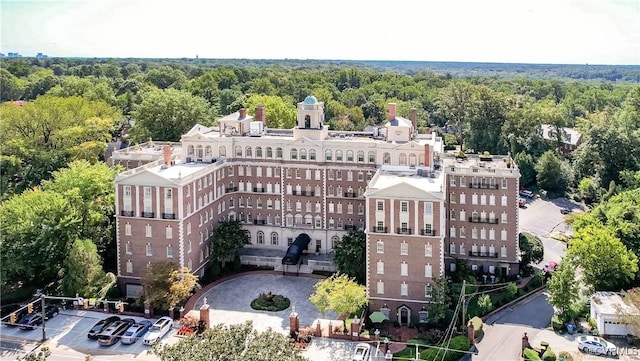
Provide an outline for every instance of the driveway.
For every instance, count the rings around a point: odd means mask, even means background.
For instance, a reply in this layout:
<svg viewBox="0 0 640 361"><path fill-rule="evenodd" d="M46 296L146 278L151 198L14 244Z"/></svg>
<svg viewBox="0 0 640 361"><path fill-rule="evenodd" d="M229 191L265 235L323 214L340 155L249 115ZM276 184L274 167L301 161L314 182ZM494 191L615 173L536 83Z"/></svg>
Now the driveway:
<svg viewBox="0 0 640 361"><path fill-rule="evenodd" d="M337 319L337 315L333 312L327 312L324 316L308 301L309 297L313 292L315 284L322 280L315 278L309 278L301 276L291 276L275 274L252 274L231 279L218 284L200 295L195 303L195 309L199 309L203 305L205 296L211 310L211 324L235 324L242 323L249 320L253 322L254 328L260 331L265 331L268 327L275 331L288 334L289 326L289 316L295 307L301 327L312 325L316 319ZM288 309L277 312L260 311L251 309L250 302L261 294L268 292L283 295L291 300L291 305Z"/></svg>

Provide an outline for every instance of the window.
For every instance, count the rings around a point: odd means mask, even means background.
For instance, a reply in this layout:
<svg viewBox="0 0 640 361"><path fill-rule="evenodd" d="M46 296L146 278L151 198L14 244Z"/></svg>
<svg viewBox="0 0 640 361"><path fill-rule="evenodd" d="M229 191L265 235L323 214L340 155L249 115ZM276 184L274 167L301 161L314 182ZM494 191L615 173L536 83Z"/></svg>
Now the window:
<svg viewBox="0 0 640 361"><path fill-rule="evenodd" d="M149 224L148 223L145 227L145 233L146 237L152 237L152 226Z"/></svg>
<svg viewBox="0 0 640 361"><path fill-rule="evenodd" d="M332 154L331 150L326 150L325 153L325 160L327 161L331 161L332 159Z"/></svg>
<svg viewBox="0 0 640 361"><path fill-rule="evenodd" d="M472 203L473 205L477 205L478 203L478 196L477 194L473 194L472 197Z"/></svg>
<svg viewBox="0 0 640 361"><path fill-rule="evenodd" d="M126 265L126 272L129 273L133 273L133 265L131 260L127 260Z"/></svg>
<svg viewBox="0 0 640 361"><path fill-rule="evenodd" d="M433 255L433 247L431 243L427 243L426 245L425 243L425 257L432 257Z"/></svg>
<svg viewBox="0 0 640 361"><path fill-rule="evenodd" d="M460 232L459 237L462 238L466 238L466 232L465 227L460 227Z"/></svg>
<svg viewBox="0 0 640 361"><path fill-rule="evenodd" d="M505 212L504 211L501 215L501 223L507 223L507 213Z"/></svg>
<svg viewBox="0 0 640 361"><path fill-rule="evenodd" d="M240 146L236 146L235 149L235 153L236 157L242 157L242 147Z"/></svg>
<svg viewBox="0 0 640 361"><path fill-rule="evenodd" d="M485 194L482 194L480 198L480 201L481 205L486 205L487 203L487 198Z"/></svg>
<svg viewBox="0 0 640 361"><path fill-rule="evenodd" d="M493 194L492 193L489 197L489 203L491 206L495 206L496 198L495 200L495 195Z"/></svg>
<svg viewBox="0 0 640 361"><path fill-rule="evenodd" d="M302 160L306 160L307 158L307 151L305 149L301 149L300 152L300 159Z"/></svg>
<svg viewBox="0 0 640 361"><path fill-rule="evenodd" d="M473 228L472 231L472 239L478 239L478 230L477 228Z"/></svg>
<svg viewBox="0 0 640 361"><path fill-rule="evenodd" d="M450 176L450 186L455 187L456 185L456 180L455 176Z"/></svg>
<svg viewBox="0 0 640 361"><path fill-rule="evenodd" d="M257 231L256 243L259 244L264 244L264 232L260 231L258 233Z"/></svg>
<svg viewBox="0 0 640 361"><path fill-rule="evenodd" d="M152 246L151 243L147 243L145 248L146 254L146 256L152 256L153 254L152 250Z"/></svg>
<svg viewBox="0 0 640 361"><path fill-rule="evenodd" d="M401 212L405 213L408 212L408 202L404 201L402 201L401 204Z"/></svg>
<svg viewBox="0 0 640 361"><path fill-rule="evenodd" d="M349 162L353 162L354 160L354 155L353 151L349 150L350 151L347 151L346 155L348 163Z"/></svg>
<svg viewBox="0 0 640 361"><path fill-rule="evenodd" d="M501 206L505 206L506 208L507 204L507 197L506 195L502 195L501 200Z"/></svg>
<svg viewBox="0 0 640 361"><path fill-rule="evenodd" d="M453 226L451 226L450 229L450 236L451 238L455 238L456 236L456 228Z"/></svg>
<svg viewBox="0 0 640 361"><path fill-rule="evenodd" d="M377 293L380 294L384 294L384 282L380 280L380 281L377 282Z"/></svg>
<svg viewBox="0 0 640 361"><path fill-rule="evenodd" d="M128 241L126 244L126 254L131 255L132 253L132 246L130 242Z"/></svg>
<svg viewBox="0 0 640 361"><path fill-rule="evenodd" d="M357 161L360 163L364 163L364 152L362 151L358 151L357 154Z"/></svg>
<svg viewBox="0 0 640 361"><path fill-rule="evenodd" d="M297 160L297 149L293 148L290 152L290 156L291 160Z"/></svg>
<svg viewBox="0 0 640 361"><path fill-rule="evenodd" d="M262 156L262 148L260 147L256 147L255 154L256 158L262 158L263 154Z"/></svg>
<svg viewBox="0 0 640 361"><path fill-rule="evenodd" d="M378 240L377 243L377 253L380 254L384 254L384 242L382 240Z"/></svg>
<svg viewBox="0 0 640 361"><path fill-rule="evenodd" d="M480 239L486 240L484 239L488 238L486 236L486 229L484 228L483 227L480 231Z"/></svg>
<svg viewBox="0 0 640 361"><path fill-rule="evenodd" d="M460 253L461 255L465 255L466 254L465 245L464 243L460 243L460 248L459 246Z"/></svg>
<svg viewBox="0 0 640 361"><path fill-rule="evenodd" d="M400 275L403 276L408 276L408 264L406 262L402 262L401 265Z"/></svg>
<svg viewBox="0 0 640 361"><path fill-rule="evenodd" d="M466 187L466 177L462 176L460 178L460 186L462 187Z"/></svg>
<svg viewBox="0 0 640 361"><path fill-rule="evenodd" d="M173 258L173 250L172 245L168 245L166 249L166 254L167 258Z"/></svg>
<svg viewBox="0 0 640 361"><path fill-rule="evenodd" d="M309 160L316 160L316 151L314 149L310 149L309 152Z"/></svg>
<svg viewBox="0 0 640 361"><path fill-rule="evenodd" d="M501 240L503 241L507 241L507 233L506 229L503 229L501 232Z"/></svg>
<svg viewBox="0 0 640 361"><path fill-rule="evenodd" d="M283 157L283 149L281 147L277 147L276 150L276 158L278 159L282 159Z"/></svg>
<svg viewBox="0 0 640 361"><path fill-rule="evenodd" d="M501 188L506 189L507 187L507 179L503 178L501 182Z"/></svg>
<svg viewBox="0 0 640 361"><path fill-rule="evenodd" d="M368 162L371 163L375 163L376 159L376 153L374 152L369 152L368 155Z"/></svg>
<svg viewBox="0 0 640 361"><path fill-rule="evenodd" d="M403 255L408 255L408 243L405 241L404 240L401 244L400 250L400 254Z"/></svg>
<svg viewBox="0 0 640 361"><path fill-rule="evenodd" d="M377 274L384 274L384 262L381 260L380 259L377 263L377 267L376 270Z"/></svg>
<svg viewBox="0 0 640 361"><path fill-rule="evenodd" d="M455 243L451 243L450 245L450 249L449 252L451 255L455 255L456 253L456 248Z"/></svg>
<svg viewBox="0 0 640 361"><path fill-rule="evenodd" d="M431 202L425 202L425 204L424 213L429 215L433 213L433 203Z"/></svg>
<svg viewBox="0 0 640 361"><path fill-rule="evenodd" d="M171 226L167 226L166 229L166 238L168 239L172 239L172 228Z"/></svg>
<svg viewBox="0 0 640 361"><path fill-rule="evenodd" d="M272 232L271 235L271 245L277 246L279 243L279 238L278 233L274 232Z"/></svg>
<svg viewBox="0 0 640 361"><path fill-rule="evenodd" d="M343 152L341 150L337 150L336 153L336 161L340 162L343 161Z"/></svg>
<svg viewBox="0 0 640 361"><path fill-rule="evenodd" d="M390 164L391 157L389 153L384 153L383 156L383 164L387 165Z"/></svg>
<svg viewBox="0 0 640 361"><path fill-rule="evenodd" d="M493 228L489 230L489 239L491 240L495 240L495 228L494 230Z"/></svg>
<svg viewBox="0 0 640 361"><path fill-rule="evenodd" d="M425 277L428 278L432 278L433 274L432 264L428 264L426 265L425 266Z"/></svg>
<svg viewBox="0 0 640 361"><path fill-rule="evenodd" d="M507 256L507 248L504 244L502 247L501 245L501 257L502 257L506 258Z"/></svg>
<svg viewBox="0 0 640 361"><path fill-rule="evenodd" d="M377 211L384 211L384 202L382 201L377 201Z"/></svg>
<svg viewBox="0 0 640 361"><path fill-rule="evenodd" d="M266 158L273 158L273 152L271 147L267 147L266 150Z"/></svg>
<svg viewBox="0 0 640 361"><path fill-rule="evenodd" d="M401 296L408 296L408 285L404 282L399 286L401 286L400 289Z"/></svg>
<svg viewBox="0 0 640 361"><path fill-rule="evenodd" d="M130 223L126 223L125 226L125 235L130 236L132 235L132 230L131 225Z"/></svg>

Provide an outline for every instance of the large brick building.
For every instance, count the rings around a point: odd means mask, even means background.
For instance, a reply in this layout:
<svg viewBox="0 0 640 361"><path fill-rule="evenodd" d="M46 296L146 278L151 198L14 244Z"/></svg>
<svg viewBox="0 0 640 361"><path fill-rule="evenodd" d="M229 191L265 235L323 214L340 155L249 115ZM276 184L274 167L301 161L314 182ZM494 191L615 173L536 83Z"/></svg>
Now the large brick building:
<svg viewBox="0 0 640 361"><path fill-rule="evenodd" d="M310 252L329 254L345 233L352 229L361 229L367 232L367 290L374 309L386 305L396 312L402 324L417 318L417 310L428 303L431 279L443 273L455 257L467 258L472 266L496 271L490 267L503 267L507 273L517 273L517 194L519 173L510 160L481 161L470 159L457 161L443 153L442 139L433 134L417 134L415 109L408 120L396 115L395 104L389 104L389 123L366 132L339 132L329 130L324 123L324 104L311 95L298 104L297 126L292 129L265 129L265 108L257 107L254 118L243 109L220 119L218 127L195 126L182 137L180 145L145 146L114 152L114 159L121 164L144 164L117 175L116 183L118 274L120 283L131 296L140 290L140 277L148 263L170 259L202 276L209 259L209 236L219 220L240 219L250 236L250 249L266 252L283 251L302 232L311 237Z"/></svg>

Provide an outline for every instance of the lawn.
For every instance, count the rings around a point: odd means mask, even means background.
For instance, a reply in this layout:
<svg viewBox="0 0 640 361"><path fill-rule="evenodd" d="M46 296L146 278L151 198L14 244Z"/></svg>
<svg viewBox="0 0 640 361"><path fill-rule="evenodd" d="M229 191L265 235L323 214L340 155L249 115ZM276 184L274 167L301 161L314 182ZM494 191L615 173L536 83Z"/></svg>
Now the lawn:
<svg viewBox="0 0 640 361"><path fill-rule="evenodd" d="M426 341L421 339L411 339L407 341L407 347L398 353L394 354L394 358L409 360L410 359L415 359L416 353L415 354L416 348L414 344L424 345L427 346L430 344ZM418 352L421 352L425 350L424 346L419 348Z"/></svg>

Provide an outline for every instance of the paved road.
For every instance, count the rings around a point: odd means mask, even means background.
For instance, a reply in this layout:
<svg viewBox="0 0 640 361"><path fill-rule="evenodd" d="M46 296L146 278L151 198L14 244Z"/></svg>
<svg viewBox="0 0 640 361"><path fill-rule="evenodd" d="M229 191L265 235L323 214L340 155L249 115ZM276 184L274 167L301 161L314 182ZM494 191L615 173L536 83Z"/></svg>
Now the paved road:
<svg viewBox="0 0 640 361"><path fill-rule="evenodd" d="M483 328L485 335L483 339L477 343L478 355L473 355L472 360L485 361L518 360L521 350L521 338L526 331L531 341L538 333L548 326L554 309L548 304L548 299L546 293L541 292L537 295L532 297L520 304L514 307L489 318Z"/></svg>

